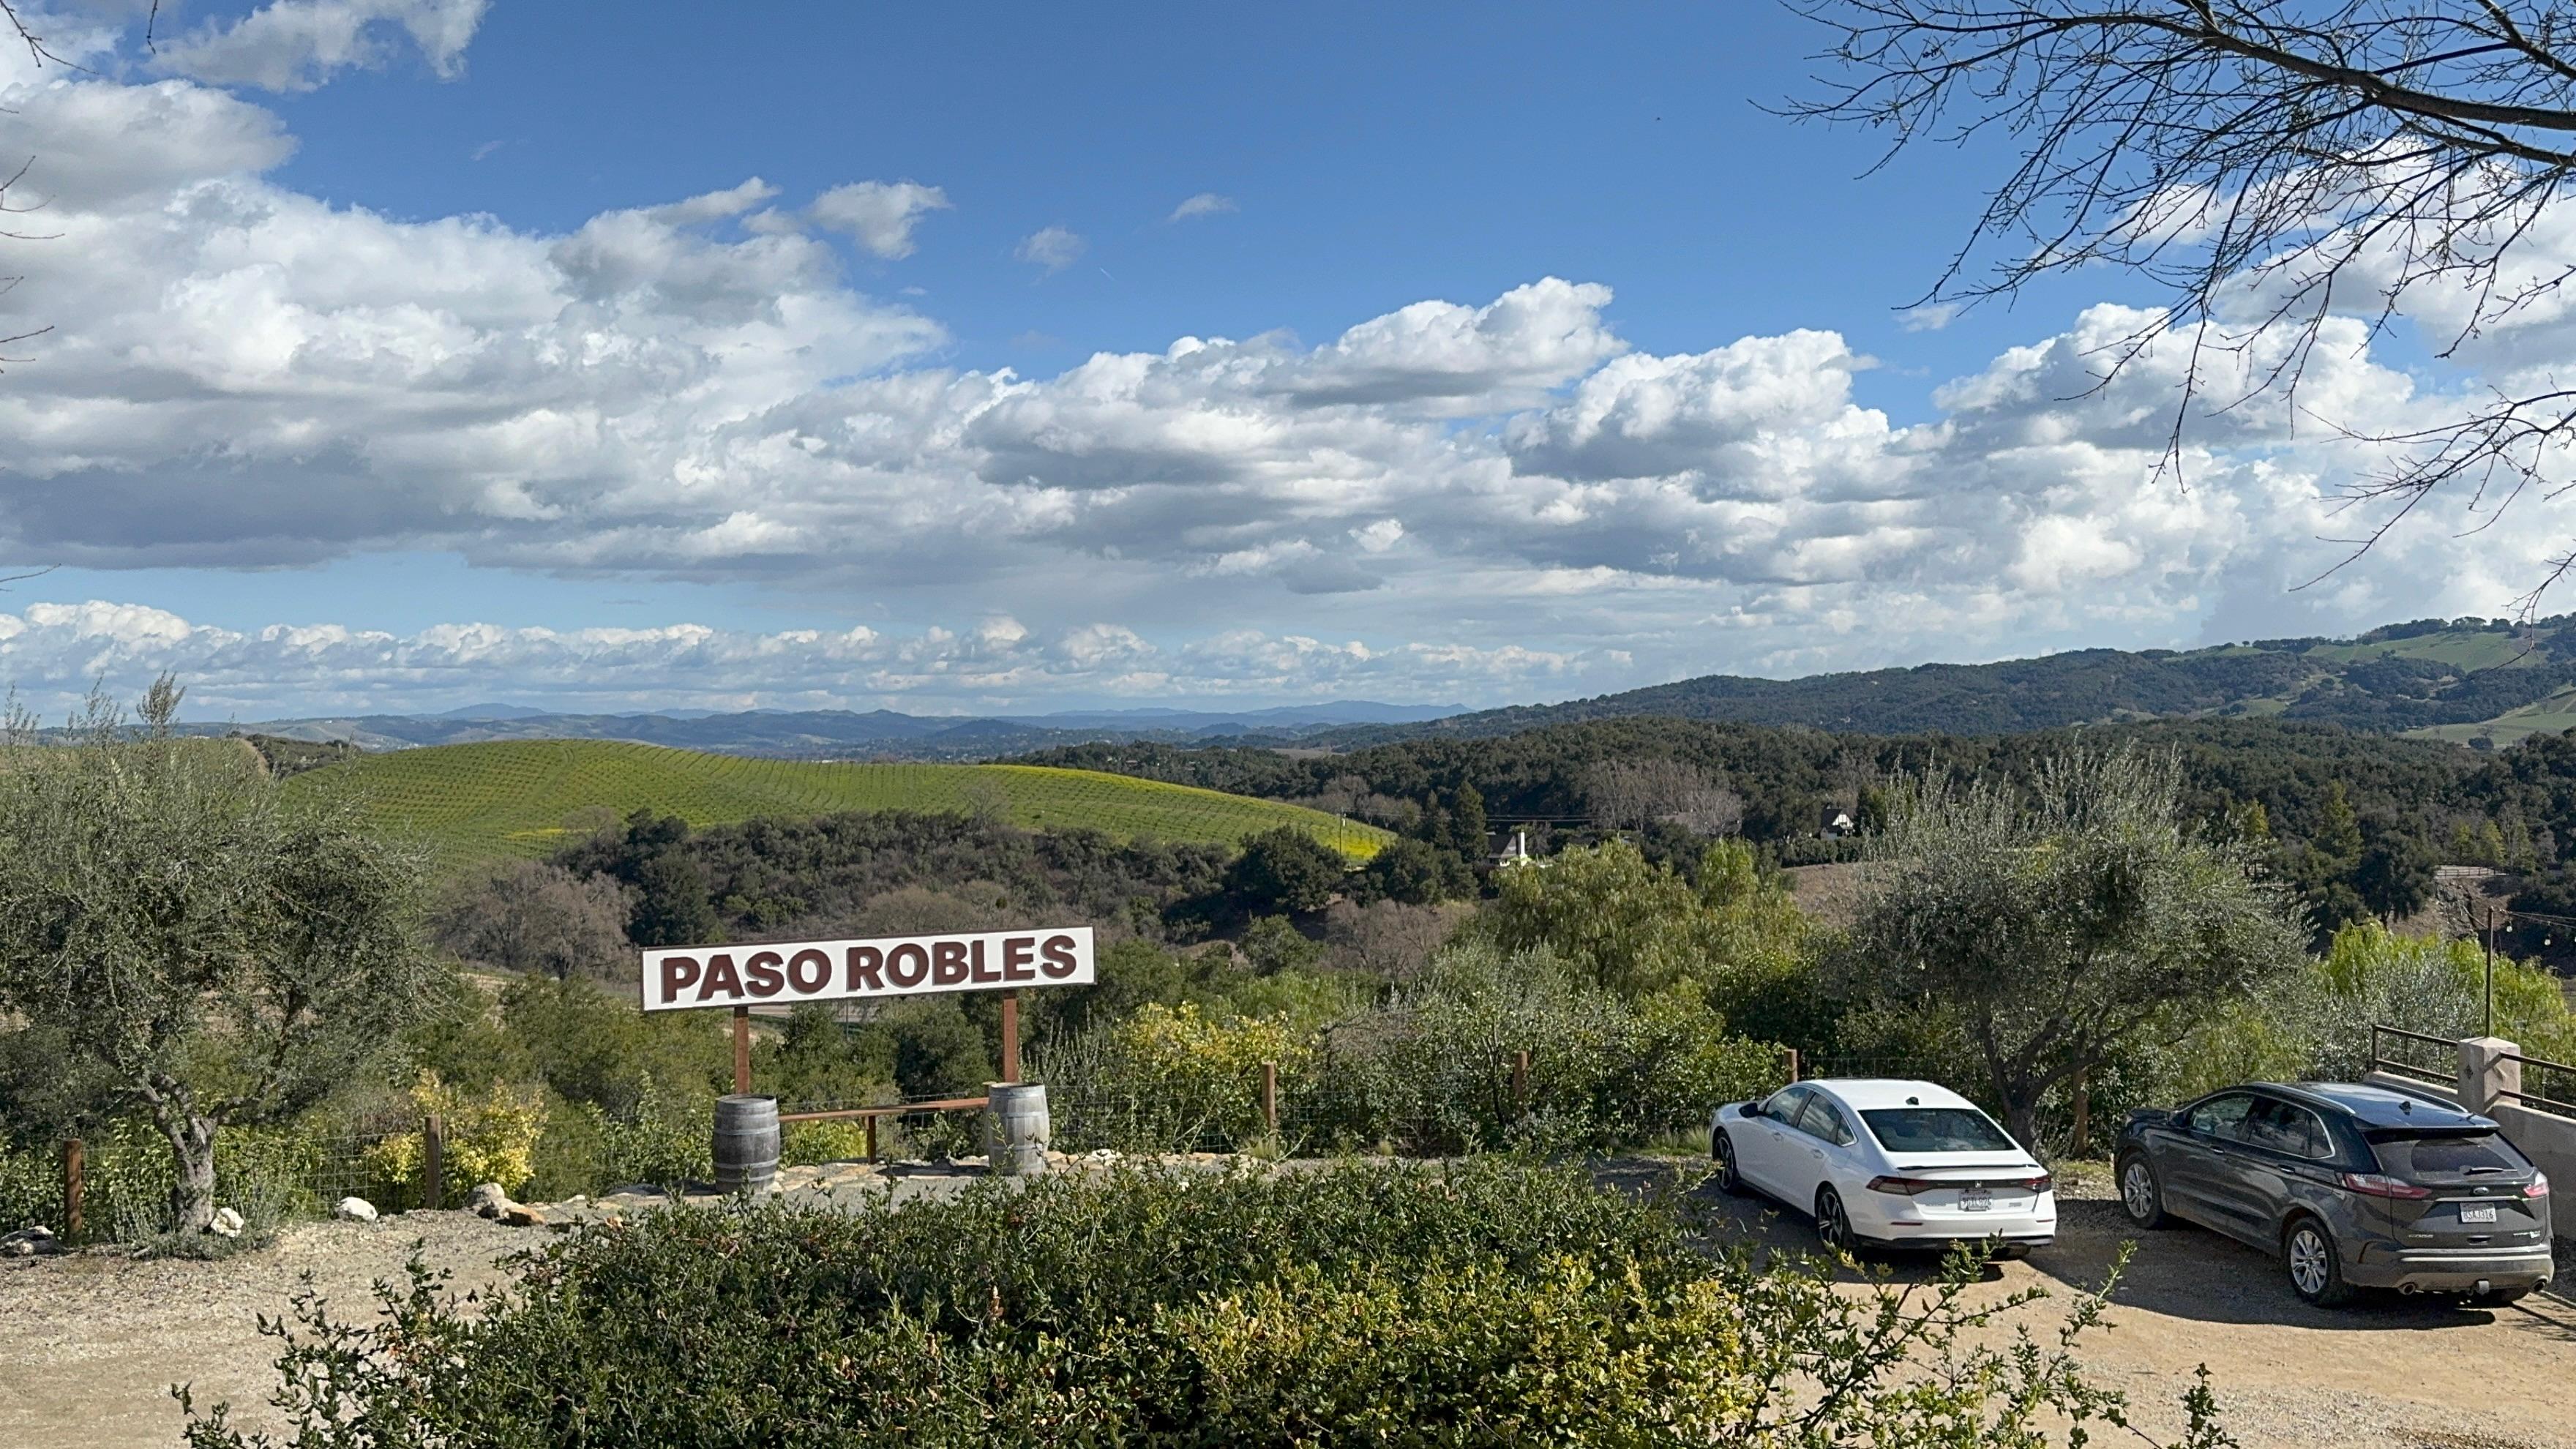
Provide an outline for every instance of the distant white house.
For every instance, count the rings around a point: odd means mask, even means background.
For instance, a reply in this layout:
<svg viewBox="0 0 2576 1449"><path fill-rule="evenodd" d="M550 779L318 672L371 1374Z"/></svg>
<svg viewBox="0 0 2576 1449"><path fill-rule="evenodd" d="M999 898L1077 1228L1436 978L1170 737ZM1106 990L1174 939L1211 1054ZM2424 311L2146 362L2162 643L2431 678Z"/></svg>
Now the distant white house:
<svg viewBox="0 0 2576 1449"><path fill-rule="evenodd" d="M1856 825L1849 813L1838 810L1829 810L1820 833L1827 838L1847 837L1856 834Z"/></svg>
<svg viewBox="0 0 2576 1449"><path fill-rule="evenodd" d="M1511 839L1496 856L1496 868L1533 867L1546 868L1550 863L1534 854L1528 845L1526 830L1515 830Z"/></svg>

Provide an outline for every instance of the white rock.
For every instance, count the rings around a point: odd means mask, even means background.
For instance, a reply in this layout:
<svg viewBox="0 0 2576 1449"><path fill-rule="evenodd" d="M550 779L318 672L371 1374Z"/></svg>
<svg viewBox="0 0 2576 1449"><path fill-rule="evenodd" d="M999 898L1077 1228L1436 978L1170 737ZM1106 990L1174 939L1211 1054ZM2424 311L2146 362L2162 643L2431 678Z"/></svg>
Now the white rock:
<svg viewBox="0 0 2576 1449"><path fill-rule="evenodd" d="M57 1253L63 1250L57 1236L48 1228L38 1225L0 1236L0 1257L26 1257Z"/></svg>
<svg viewBox="0 0 2576 1449"><path fill-rule="evenodd" d="M239 1211L225 1206L216 1211L207 1231L221 1237L237 1238L243 1230L244 1221Z"/></svg>
<svg viewBox="0 0 2576 1449"><path fill-rule="evenodd" d="M466 1210L488 1219L499 1219L512 1204L506 1193L497 1183L488 1182L476 1186L468 1195L463 1205Z"/></svg>
<svg viewBox="0 0 2576 1449"><path fill-rule="evenodd" d="M335 1209L335 1217L344 1220L362 1222L373 1222L378 1220L379 1213L371 1204L362 1198L352 1196L341 1199Z"/></svg>

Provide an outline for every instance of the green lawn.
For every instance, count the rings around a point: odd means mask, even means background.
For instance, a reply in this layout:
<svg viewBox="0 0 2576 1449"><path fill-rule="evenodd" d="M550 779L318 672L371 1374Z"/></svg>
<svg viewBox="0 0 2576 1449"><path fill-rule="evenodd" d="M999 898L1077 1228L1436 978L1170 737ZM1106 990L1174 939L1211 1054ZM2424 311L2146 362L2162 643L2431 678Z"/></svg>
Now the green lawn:
<svg viewBox="0 0 2576 1449"><path fill-rule="evenodd" d="M1296 825L1357 861L1375 854L1387 832L1297 806L1099 772L1012 765L854 764L767 760L608 741L507 741L432 747L375 754L299 774L285 783L290 801L355 800L387 830L424 839L447 870L505 856L543 856L584 827L581 815L649 808L705 827L764 816L802 817L841 811L902 809L929 812L997 809L1014 824L1029 828L1093 828L1116 837L1231 842L1283 824Z"/></svg>

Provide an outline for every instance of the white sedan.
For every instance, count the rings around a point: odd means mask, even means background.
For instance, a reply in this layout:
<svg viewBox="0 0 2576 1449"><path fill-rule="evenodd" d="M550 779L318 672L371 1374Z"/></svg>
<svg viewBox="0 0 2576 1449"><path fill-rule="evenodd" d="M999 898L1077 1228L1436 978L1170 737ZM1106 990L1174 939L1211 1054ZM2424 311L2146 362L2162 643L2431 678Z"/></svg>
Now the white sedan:
<svg viewBox="0 0 2576 1449"><path fill-rule="evenodd" d="M2018 1256L2053 1239L2057 1216L2051 1175L1980 1109L1947 1088L1920 1081L1856 1079L1797 1082L1761 1101L1724 1105L1712 1116L1711 1149L1721 1186L1729 1191L1755 1190L1813 1216L1820 1239L1839 1250L1897 1246L1938 1247L1960 1241L1993 1241L1999 1256Z"/></svg>

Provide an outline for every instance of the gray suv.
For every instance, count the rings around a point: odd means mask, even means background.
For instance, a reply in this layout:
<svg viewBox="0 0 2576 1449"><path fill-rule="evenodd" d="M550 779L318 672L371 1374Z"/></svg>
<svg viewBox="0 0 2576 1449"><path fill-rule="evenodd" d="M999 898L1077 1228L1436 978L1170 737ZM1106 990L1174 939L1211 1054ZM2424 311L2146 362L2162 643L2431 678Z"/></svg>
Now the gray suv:
<svg viewBox="0 0 2576 1449"><path fill-rule="evenodd" d="M2221 1091L2175 1110L2135 1109L2121 1133L2115 1167L2124 1209L2143 1228L2181 1217L2280 1255L2294 1291L2313 1305L2344 1302L2355 1287L2393 1287L2403 1292L2463 1295L2486 1304L2508 1303L2550 1282L2552 1270L2548 1179L2486 1119L2445 1103L2371 1085L2257 1083Z"/></svg>

